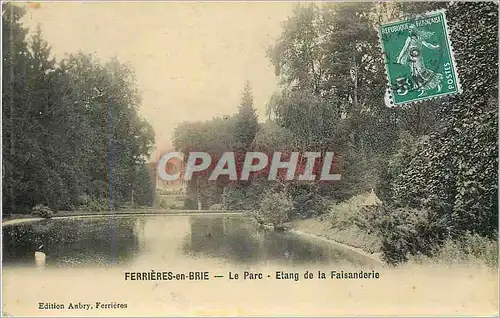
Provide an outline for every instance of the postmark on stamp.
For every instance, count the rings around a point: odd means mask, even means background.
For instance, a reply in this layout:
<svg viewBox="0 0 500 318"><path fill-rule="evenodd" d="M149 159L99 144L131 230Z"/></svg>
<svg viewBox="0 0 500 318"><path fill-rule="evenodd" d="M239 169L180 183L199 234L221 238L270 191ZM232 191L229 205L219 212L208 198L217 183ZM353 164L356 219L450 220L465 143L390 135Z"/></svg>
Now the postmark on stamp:
<svg viewBox="0 0 500 318"><path fill-rule="evenodd" d="M461 93L461 88L454 58L444 10L430 12L407 19L381 25L379 29L379 35L385 62L388 85L385 101L388 108L434 98Z"/></svg>

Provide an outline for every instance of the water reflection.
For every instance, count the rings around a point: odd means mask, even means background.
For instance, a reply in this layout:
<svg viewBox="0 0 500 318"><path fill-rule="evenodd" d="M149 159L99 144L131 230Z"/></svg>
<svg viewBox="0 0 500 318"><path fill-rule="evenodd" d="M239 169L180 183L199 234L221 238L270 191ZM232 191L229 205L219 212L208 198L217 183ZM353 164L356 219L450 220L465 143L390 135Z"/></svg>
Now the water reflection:
<svg viewBox="0 0 500 318"><path fill-rule="evenodd" d="M5 266L22 265L34 266L34 252L41 243L47 256L46 266L112 266L138 262L173 265L182 258L205 260L210 259L226 262L242 264L253 264L265 262L272 262L286 265L305 263L337 263L341 261L365 266L367 260L346 252L328 243L308 240L290 233L278 233L271 231L258 231L244 216L198 216L165 216L105 217L74 219L60 219L46 220L34 223L7 226L3 227L3 261Z"/></svg>
<svg viewBox="0 0 500 318"><path fill-rule="evenodd" d="M247 220L228 216L222 218L200 217L190 217L191 230L184 238L183 250L188 255L194 255L208 257L221 258L232 262L249 264L272 261L276 263L298 264L303 263L325 263L343 261L360 265L366 264L367 260L348 253L329 243L308 240L290 233L279 233L272 231L264 231L256 230Z"/></svg>
<svg viewBox="0 0 500 318"><path fill-rule="evenodd" d="M190 217L190 223L191 231L185 235L183 247L183 251L188 255L200 255L208 257L213 257L238 262L253 262L259 260L262 256L259 250L259 242L251 233L256 231L250 227L253 226L245 219L234 217L227 216L218 218L210 217Z"/></svg>
<svg viewBox="0 0 500 318"><path fill-rule="evenodd" d="M133 227L136 220L129 219L111 220L107 218L96 218L98 219L52 220L45 220L35 223L3 227L3 265L18 264L33 264L35 250L40 244L44 244L44 252L47 256L46 262L47 266L81 266L88 265L107 266L125 262L131 257L138 248L138 240Z"/></svg>

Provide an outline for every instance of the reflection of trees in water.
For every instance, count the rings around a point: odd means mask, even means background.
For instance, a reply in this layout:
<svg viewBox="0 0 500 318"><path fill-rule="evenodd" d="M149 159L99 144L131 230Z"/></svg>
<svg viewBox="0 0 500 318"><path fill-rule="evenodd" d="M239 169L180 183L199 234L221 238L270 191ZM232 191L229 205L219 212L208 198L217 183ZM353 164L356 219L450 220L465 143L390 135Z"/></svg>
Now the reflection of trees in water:
<svg viewBox="0 0 500 318"><path fill-rule="evenodd" d="M190 219L191 232L183 245L184 252L188 254L197 254L233 260L240 262L249 262L259 258L261 251L259 251L259 243L252 235L251 230L243 219L228 217L201 217L197 216Z"/></svg>
<svg viewBox="0 0 500 318"><path fill-rule="evenodd" d="M4 263L28 263L33 262L33 254L37 246L44 243L44 251L47 256L47 264L67 266L78 265L106 265L125 262L138 248L138 240L134 232L134 218L101 218L97 219L61 220L46 220L32 224L27 224L5 227L3 233Z"/></svg>
<svg viewBox="0 0 500 318"><path fill-rule="evenodd" d="M264 244L267 258L279 260L282 259L292 262L326 260L329 255L325 255L321 248L299 239L298 237L288 235L285 233L279 233L268 231L264 238Z"/></svg>
<svg viewBox="0 0 500 318"><path fill-rule="evenodd" d="M351 260L349 256L334 246L306 240L296 235L287 233L279 233L271 231L259 232L246 219L225 217L220 218L195 216L190 219L191 232L184 242L183 249L185 253L197 256L207 256L221 258L244 263L252 263L262 261L274 261L296 263L326 262Z"/></svg>
<svg viewBox="0 0 500 318"><path fill-rule="evenodd" d="M211 257L248 264L264 261L275 261L283 263L302 263L340 261L362 264L364 262L330 244L308 240L290 233L278 233L271 231L257 231L248 219L234 216L191 216L190 221L190 234L188 229L175 229L177 234L164 240L164 234L150 233L148 239L144 239L148 231L160 231L180 224L175 222L151 227L145 226L147 222L166 222L161 220L141 218L103 218L55 220L44 220L40 222L3 227L3 255L4 263L16 264L25 263L34 265L34 252L40 244L44 245L48 266L109 265L116 263L124 263L137 255L141 244L148 257L164 253L163 246L166 250L172 246L164 246L164 242L177 243L184 231L188 232L182 243L182 250L187 254L198 257ZM151 239L153 243L145 250L143 245Z"/></svg>
<svg viewBox="0 0 500 318"><path fill-rule="evenodd" d="M146 218L140 217L138 218L134 218L134 223L133 228L134 238L135 238L138 249L140 250L144 248L146 244L145 242L140 240L141 237L144 237L145 232Z"/></svg>
<svg viewBox="0 0 500 318"><path fill-rule="evenodd" d="M325 262L342 258L343 256L339 251L322 245L305 240L296 235L285 233L278 233L270 231L266 233L264 240L264 245L266 248L266 257L269 259L284 259L292 263L311 262Z"/></svg>
<svg viewBox="0 0 500 318"><path fill-rule="evenodd" d="M354 254L346 252L328 242L312 241L290 233L279 233L270 231L265 234L264 243L266 254L266 259L277 259L275 260L285 259L292 263L306 263L317 262L322 263L333 262L341 262L359 265L366 265L366 261Z"/></svg>

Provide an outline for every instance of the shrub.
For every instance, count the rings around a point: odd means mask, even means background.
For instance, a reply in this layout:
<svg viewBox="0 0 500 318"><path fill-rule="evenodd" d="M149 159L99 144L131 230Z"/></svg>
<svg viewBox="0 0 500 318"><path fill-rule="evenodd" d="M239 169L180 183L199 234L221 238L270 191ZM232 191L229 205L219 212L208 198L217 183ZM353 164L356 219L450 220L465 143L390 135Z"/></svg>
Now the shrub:
<svg viewBox="0 0 500 318"><path fill-rule="evenodd" d="M442 245L434 249L431 257L420 255L410 257L410 261L417 263L435 263L454 264L483 265L492 268L498 268L498 241L483 237L477 234L466 233L465 235L458 239L452 240L451 238L447 238Z"/></svg>
<svg viewBox="0 0 500 318"><path fill-rule="evenodd" d="M485 265L496 268L498 265L498 239L493 240L476 234L467 233L459 242L462 251L474 258L484 262Z"/></svg>
<svg viewBox="0 0 500 318"><path fill-rule="evenodd" d="M395 208L382 205L363 208L363 222L359 225L364 228L373 230L380 238L382 244L381 249L384 260L391 264L396 265L402 263L407 262L410 255L421 255L430 256L435 248L441 243L446 231L436 220L436 216L432 211L406 208Z"/></svg>
<svg viewBox="0 0 500 318"><path fill-rule="evenodd" d="M340 229L347 229L354 225L358 223L361 216L360 212L364 201L364 196L358 195L346 201L330 206L329 213L329 219L331 223L332 227Z"/></svg>
<svg viewBox="0 0 500 318"><path fill-rule="evenodd" d="M275 229L281 227L283 223L289 220L292 212L293 212L293 203L289 196L283 191L278 192L270 190L264 194L261 204L260 215L266 223L267 222L272 223Z"/></svg>
<svg viewBox="0 0 500 318"><path fill-rule="evenodd" d="M104 198L100 198L98 199L92 199L87 201L83 208L89 211L94 212L102 212L109 211L109 203L108 199Z"/></svg>
<svg viewBox="0 0 500 318"><path fill-rule="evenodd" d="M32 214L43 218L51 218L53 215L54 214L52 210L48 207L42 204L39 204L32 208Z"/></svg>
<svg viewBox="0 0 500 318"><path fill-rule="evenodd" d="M293 201L294 212L294 216L299 218L304 219L308 218L312 216L318 216L323 214L328 211L328 205L325 199L318 193L318 189L312 184L294 184L289 187L287 191L291 197Z"/></svg>
<svg viewBox="0 0 500 318"><path fill-rule="evenodd" d="M224 191L221 198L224 206L224 209L229 210L253 210L257 206L258 206L266 188L266 185L254 184L247 185L228 186Z"/></svg>
<svg viewBox="0 0 500 318"><path fill-rule="evenodd" d="M373 230L370 225L371 224L366 217L364 212L369 203L375 205L380 203L378 201L374 201L373 194L361 194L353 197L346 201L335 204L330 204L329 213L328 217L333 227L340 229L348 229L354 226L361 228L366 228L370 232Z"/></svg>
<svg viewBox="0 0 500 318"><path fill-rule="evenodd" d="M223 193L222 197L223 199L224 204L224 208L228 210L240 210L244 209L245 205L245 194L246 196L244 189L239 188L235 187L227 187Z"/></svg>

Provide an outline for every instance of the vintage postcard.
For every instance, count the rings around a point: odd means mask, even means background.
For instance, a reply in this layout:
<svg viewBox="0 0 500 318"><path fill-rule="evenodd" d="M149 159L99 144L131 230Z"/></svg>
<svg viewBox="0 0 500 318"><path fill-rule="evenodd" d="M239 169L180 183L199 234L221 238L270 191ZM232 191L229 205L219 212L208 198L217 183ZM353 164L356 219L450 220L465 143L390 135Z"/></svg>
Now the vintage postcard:
<svg viewBox="0 0 500 318"><path fill-rule="evenodd" d="M306 317L395 316L498 316L498 2L388 2L142 1L20 2L2 2L2 271L1 314L13 317L143 317L302 316Z"/></svg>

